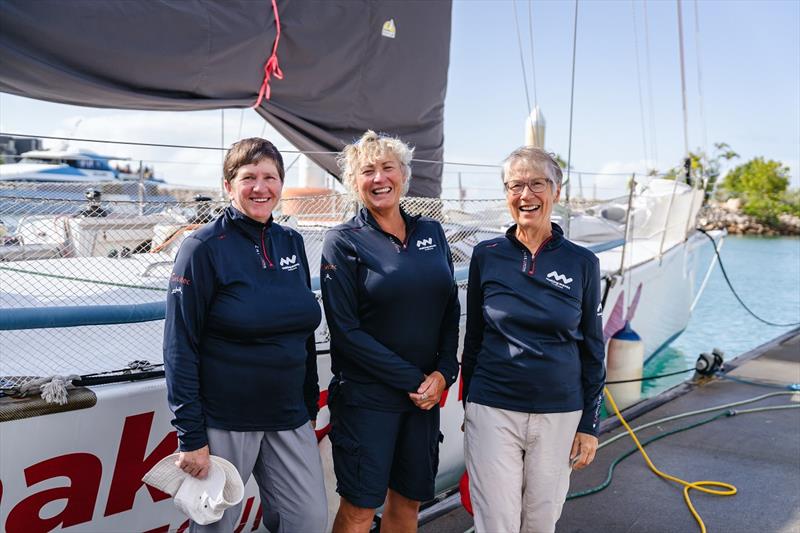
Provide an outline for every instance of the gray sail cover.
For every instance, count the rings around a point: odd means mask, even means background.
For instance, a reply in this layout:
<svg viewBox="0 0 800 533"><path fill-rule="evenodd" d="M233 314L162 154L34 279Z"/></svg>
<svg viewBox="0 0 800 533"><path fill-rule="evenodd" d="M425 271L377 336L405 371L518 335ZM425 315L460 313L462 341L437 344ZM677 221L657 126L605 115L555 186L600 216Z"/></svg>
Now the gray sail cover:
<svg viewBox="0 0 800 533"><path fill-rule="evenodd" d="M0 91L54 102L97 107L160 110L192 110L254 106L277 34L272 0L141 0L0 0ZM443 148L443 110L449 57L451 1L277 0L280 35L277 56L284 79L270 78L271 98L263 101L256 111L301 151L336 152L369 128L400 137L416 147L415 158L438 163L414 163L410 195L434 197L440 195ZM312 159L332 173L338 174L333 155L309 154Z"/></svg>

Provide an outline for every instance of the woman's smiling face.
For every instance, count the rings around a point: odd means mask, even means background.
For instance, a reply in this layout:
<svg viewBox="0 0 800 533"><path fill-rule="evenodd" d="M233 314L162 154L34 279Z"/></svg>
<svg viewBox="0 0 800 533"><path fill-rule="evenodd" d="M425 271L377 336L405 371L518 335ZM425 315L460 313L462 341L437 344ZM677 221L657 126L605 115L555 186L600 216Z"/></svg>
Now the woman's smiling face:
<svg viewBox="0 0 800 533"><path fill-rule="evenodd" d="M267 157L255 163L243 165L237 169L235 176L229 181L225 181L224 185L233 206L250 218L265 224L269 219L281 196L283 184L275 162Z"/></svg>
<svg viewBox="0 0 800 533"><path fill-rule="evenodd" d="M358 193L364 205L371 211L382 211L396 208L399 204L407 178L403 173L402 167L397 157L390 152L372 162L362 162L359 167L356 179Z"/></svg>
<svg viewBox="0 0 800 533"><path fill-rule="evenodd" d="M544 230L549 230L552 210L560 195L560 186L555 186L545 173L533 168L518 163L511 168L504 181L508 209L514 221L524 230L538 228ZM511 189L519 189L521 184L521 190L516 191Z"/></svg>

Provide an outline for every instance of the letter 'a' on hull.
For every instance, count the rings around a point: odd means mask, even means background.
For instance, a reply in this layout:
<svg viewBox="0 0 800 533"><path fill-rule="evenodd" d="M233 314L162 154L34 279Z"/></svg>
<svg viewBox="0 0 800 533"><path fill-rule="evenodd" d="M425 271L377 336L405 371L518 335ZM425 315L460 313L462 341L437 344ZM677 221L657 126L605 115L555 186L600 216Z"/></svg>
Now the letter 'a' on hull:
<svg viewBox="0 0 800 533"><path fill-rule="evenodd" d="M525 145L544 149L546 121L538 105L537 105L526 119L525 124Z"/></svg>

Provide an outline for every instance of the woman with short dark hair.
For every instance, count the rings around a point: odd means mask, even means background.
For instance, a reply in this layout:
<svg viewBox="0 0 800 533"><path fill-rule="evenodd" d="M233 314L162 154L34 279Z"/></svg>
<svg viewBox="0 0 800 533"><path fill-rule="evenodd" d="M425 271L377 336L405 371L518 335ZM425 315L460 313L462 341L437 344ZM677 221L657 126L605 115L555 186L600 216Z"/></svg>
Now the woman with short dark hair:
<svg viewBox="0 0 800 533"><path fill-rule="evenodd" d="M164 357L169 403L175 417L172 423L178 431L180 454L177 466L192 476L204 478L210 466L209 454L225 458L235 465L245 483L252 473L260 489L265 527L274 532L322 532L326 528L327 508L321 462L313 428L319 395L314 332L321 320L320 308L310 287L310 274L302 238L298 232L274 223L271 214L280 200L284 178L283 160L278 150L267 139L251 138L234 143L224 160L224 186L231 203L222 214L187 237L179 250L169 284L164 340ZM227 510L220 522L204 526L193 524L191 531L233 532L242 504Z"/></svg>

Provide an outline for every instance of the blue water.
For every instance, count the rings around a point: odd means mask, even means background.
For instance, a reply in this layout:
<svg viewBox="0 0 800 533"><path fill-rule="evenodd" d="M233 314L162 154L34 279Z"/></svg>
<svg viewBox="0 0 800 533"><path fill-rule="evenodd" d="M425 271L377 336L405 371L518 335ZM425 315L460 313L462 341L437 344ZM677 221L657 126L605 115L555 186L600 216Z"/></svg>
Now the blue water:
<svg viewBox="0 0 800 533"><path fill-rule="evenodd" d="M758 315L767 320L778 323L800 323L800 237L765 237L727 236L720 254L732 284L743 301ZM645 377L693 367L699 354L717 348L724 352L726 361L732 359L794 328L774 327L763 324L747 313L734 298L717 264L695 309L687 329L673 342L649 361L643 372ZM687 374L643 382L643 396L650 397L692 376ZM710 246L705 248L698 262L702 271L698 275L698 286L713 253Z"/></svg>

